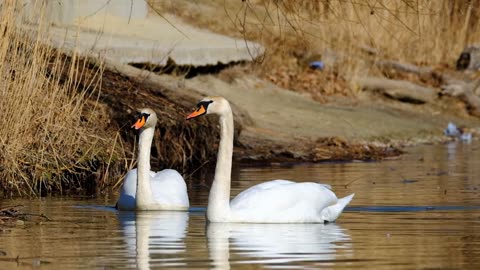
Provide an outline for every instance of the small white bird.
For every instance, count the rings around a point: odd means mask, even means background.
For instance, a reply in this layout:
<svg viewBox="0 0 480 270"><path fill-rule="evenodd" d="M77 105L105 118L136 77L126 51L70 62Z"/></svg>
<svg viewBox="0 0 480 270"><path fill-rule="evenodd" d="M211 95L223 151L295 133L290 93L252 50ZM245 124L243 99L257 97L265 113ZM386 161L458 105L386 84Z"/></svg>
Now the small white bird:
<svg viewBox="0 0 480 270"><path fill-rule="evenodd" d="M444 133L446 136L459 138L461 141L470 142L472 139L472 134L468 132L465 132L463 128L461 128L457 127L454 123L450 122L449 122L446 129L445 128Z"/></svg>

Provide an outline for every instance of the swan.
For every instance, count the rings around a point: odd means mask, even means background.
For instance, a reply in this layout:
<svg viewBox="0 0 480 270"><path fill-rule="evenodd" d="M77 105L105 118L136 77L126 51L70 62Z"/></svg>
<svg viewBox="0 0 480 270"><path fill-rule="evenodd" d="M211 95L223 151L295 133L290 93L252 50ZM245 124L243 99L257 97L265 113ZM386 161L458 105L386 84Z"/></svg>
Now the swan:
<svg viewBox="0 0 480 270"><path fill-rule="evenodd" d="M342 212L344 207L353 199L354 193L339 200L328 185L309 182L299 183L287 180L273 180L253 186L243 191L230 201L231 170L232 164L233 142L234 127L232 111L228 101L222 97L206 97L199 102L195 111L187 116L187 120L207 114L219 114L220 132L220 140L214 179L209 194L207 210L207 220L211 222L267 223L315 223L334 222Z"/></svg>
<svg viewBox="0 0 480 270"><path fill-rule="evenodd" d="M137 168L130 170L125 177L117 204L119 210L174 210L184 211L189 209L189 202L186 184L182 176L176 170L170 169L166 169L155 173L150 170L150 154L157 117L156 113L151 109L146 108L141 110L139 115L136 118L136 122L132 127L139 131L138 151Z"/></svg>

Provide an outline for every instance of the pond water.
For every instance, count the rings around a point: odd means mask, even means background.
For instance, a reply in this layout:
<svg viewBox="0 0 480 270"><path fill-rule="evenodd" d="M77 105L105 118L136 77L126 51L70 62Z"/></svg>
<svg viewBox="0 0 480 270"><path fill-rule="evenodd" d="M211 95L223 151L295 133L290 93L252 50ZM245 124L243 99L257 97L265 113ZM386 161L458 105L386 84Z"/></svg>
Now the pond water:
<svg viewBox="0 0 480 270"><path fill-rule="evenodd" d="M54 198L30 200L3 200L1 206L23 204L26 208L22 211L47 215L51 220L37 224L30 222L12 228L0 227L0 269L114 269L121 268L154 269L187 268L210 269L352 269L480 269L480 144L447 143L443 145L414 147L398 159L374 163L359 162L287 165L268 167L240 166L234 172L232 196L250 186L266 180L278 178L329 183L340 198L355 191L356 196L336 224L206 224L204 214L208 193L208 185L195 186L190 190L193 209L189 212L120 213L109 207L115 203L115 197L96 199L70 199Z"/></svg>

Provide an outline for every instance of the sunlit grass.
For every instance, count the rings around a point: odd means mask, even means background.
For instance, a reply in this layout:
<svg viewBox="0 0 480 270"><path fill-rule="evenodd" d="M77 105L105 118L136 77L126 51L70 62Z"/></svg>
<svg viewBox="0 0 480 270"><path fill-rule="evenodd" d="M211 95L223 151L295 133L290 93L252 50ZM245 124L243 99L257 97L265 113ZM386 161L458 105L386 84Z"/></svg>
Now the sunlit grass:
<svg viewBox="0 0 480 270"><path fill-rule="evenodd" d="M65 189L69 189L85 187L86 175L97 173L97 178L90 181L102 180L102 174L108 161L118 155L111 155L114 150L114 140L108 140L104 129L105 123L97 122L99 110L96 103L92 102L96 97L102 69L98 68L93 80L86 85L81 83L79 79L86 68L86 62L79 60L77 55L72 54L67 57L58 50L46 45L48 40L47 26L41 22L33 31L25 29L19 19L24 11L17 1L3 1L0 10L0 161L0 185L5 195L22 195L43 194L54 191L61 192ZM40 11L43 7L39 0L36 7Z"/></svg>
<svg viewBox="0 0 480 270"><path fill-rule="evenodd" d="M322 0L248 0L244 1L230 0L199 0L195 1L148 1L161 12L169 12L180 16L190 23L222 33L259 42L266 47L266 54L256 69L266 78L277 78L274 82L286 88L303 91L309 91L320 96L334 93L347 94L355 94L355 87L348 83L355 77L380 73L371 63L377 59L386 59L426 66L440 67L453 66L462 49L467 45L480 42L480 26L479 22L480 10L476 1L460 0ZM336 58L334 63L328 61L325 73L314 72L315 81L305 84L312 71L308 70L308 63L313 60L323 60Z"/></svg>

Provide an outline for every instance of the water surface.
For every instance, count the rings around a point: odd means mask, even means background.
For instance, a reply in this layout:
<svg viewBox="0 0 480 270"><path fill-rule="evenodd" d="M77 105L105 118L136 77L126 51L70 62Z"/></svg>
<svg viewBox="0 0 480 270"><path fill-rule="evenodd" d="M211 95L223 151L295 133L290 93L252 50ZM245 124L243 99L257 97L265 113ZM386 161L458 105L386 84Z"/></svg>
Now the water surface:
<svg viewBox="0 0 480 270"><path fill-rule="evenodd" d="M208 193L208 186L193 186L190 191L195 212L120 213L109 207L115 203L115 196L98 199L45 198L38 200L2 200L2 206L21 204L26 206L25 212L46 214L51 220L38 224L31 222L11 228L0 225L0 269L161 269L179 268L216 269L299 269L480 269L480 213L480 144L449 143L444 145L424 146L408 149L409 153L397 159L374 163L353 162L349 163L295 164L267 167L243 165L235 169L232 196L261 181L279 178L329 183L340 198L354 192L356 196L336 224L206 224L204 214Z"/></svg>

